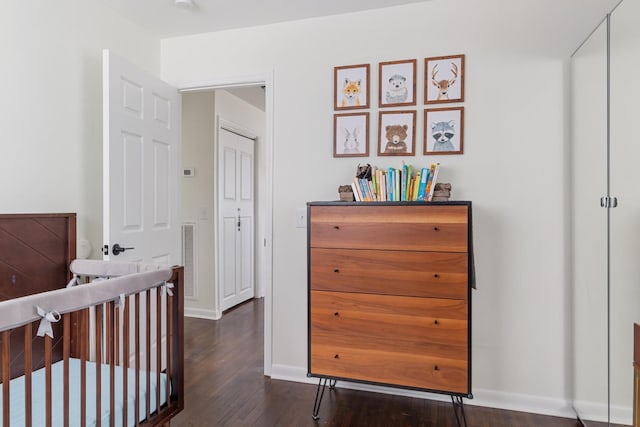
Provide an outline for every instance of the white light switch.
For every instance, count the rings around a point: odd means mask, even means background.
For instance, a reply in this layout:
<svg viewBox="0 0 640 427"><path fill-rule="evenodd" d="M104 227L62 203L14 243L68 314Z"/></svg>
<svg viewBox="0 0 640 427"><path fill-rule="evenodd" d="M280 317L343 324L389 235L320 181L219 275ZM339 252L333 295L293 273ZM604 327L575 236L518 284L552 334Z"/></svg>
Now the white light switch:
<svg viewBox="0 0 640 427"><path fill-rule="evenodd" d="M306 228L307 224L307 212L306 208L296 208L296 228Z"/></svg>

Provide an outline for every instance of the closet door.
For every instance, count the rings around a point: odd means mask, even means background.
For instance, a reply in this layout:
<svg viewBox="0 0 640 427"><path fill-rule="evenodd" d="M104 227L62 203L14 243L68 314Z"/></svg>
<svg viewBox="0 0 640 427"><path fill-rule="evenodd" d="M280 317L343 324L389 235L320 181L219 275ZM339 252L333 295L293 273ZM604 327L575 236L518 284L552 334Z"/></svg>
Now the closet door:
<svg viewBox="0 0 640 427"><path fill-rule="evenodd" d="M574 353L573 374L574 407L579 417L588 427L595 421L608 422L608 321L607 210L601 207L599 199L607 193L607 27L604 21L574 54L571 62L572 100L572 142L571 147L572 169L572 209L571 213L572 237L573 325L573 349Z"/></svg>
<svg viewBox="0 0 640 427"><path fill-rule="evenodd" d="M640 68L640 28L637 24L640 13L640 1L623 1L611 15L611 132L610 183L612 196L617 198L618 206L610 210L611 221L610 234L610 355L611 421L616 424L632 425L633 387L633 322L640 322L640 186L638 176L640 172L640 141L638 105L640 101L640 80L637 73Z"/></svg>

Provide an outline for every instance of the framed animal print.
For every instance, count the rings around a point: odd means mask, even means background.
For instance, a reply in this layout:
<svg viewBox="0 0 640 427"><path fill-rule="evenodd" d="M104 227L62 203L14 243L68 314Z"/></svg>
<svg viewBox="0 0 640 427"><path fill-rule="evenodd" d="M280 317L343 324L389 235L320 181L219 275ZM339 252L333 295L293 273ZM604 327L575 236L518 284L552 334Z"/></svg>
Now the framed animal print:
<svg viewBox="0 0 640 427"><path fill-rule="evenodd" d="M407 110L405 111L379 111L378 130L379 139L378 146L378 156L415 156L415 134L416 110Z"/></svg>
<svg viewBox="0 0 640 427"><path fill-rule="evenodd" d="M465 54L448 56L434 57L425 59L425 68L424 89L425 87L424 100L425 104L464 102Z"/></svg>
<svg viewBox="0 0 640 427"><path fill-rule="evenodd" d="M334 157L369 157L369 112L363 113L356 113L334 114Z"/></svg>
<svg viewBox="0 0 640 427"><path fill-rule="evenodd" d="M425 109L424 114L424 154L427 155L463 154L464 128L464 107L455 107L451 108Z"/></svg>
<svg viewBox="0 0 640 427"><path fill-rule="evenodd" d="M379 107L411 106L416 104L416 59L406 60L386 62L379 63Z"/></svg>
<svg viewBox="0 0 640 427"><path fill-rule="evenodd" d="M369 108L369 74L370 68L369 64L354 65L334 67L334 110L365 109Z"/></svg>

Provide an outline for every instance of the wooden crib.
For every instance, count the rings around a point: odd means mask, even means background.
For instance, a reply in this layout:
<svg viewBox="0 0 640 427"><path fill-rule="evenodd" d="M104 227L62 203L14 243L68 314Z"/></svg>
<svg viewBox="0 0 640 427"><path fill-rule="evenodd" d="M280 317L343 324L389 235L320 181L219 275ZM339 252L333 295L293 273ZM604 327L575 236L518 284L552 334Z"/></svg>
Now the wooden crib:
<svg viewBox="0 0 640 427"><path fill-rule="evenodd" d="M169 425L169 420L184 408L183 281L183 267L165 268L148 265L94 261L75 261L70 265L74 276L71 287L65 287L66 282L52 287L57 289L0 301L0 426L106 426ZM6 239L0 214L0 255L6 254ZM0 275L5 274L7 267L6 257L0 257ZM16 281L16 274L30 275L27 270L12 275L11 280ZM72 277L68 269L65 276Z"/></svg>

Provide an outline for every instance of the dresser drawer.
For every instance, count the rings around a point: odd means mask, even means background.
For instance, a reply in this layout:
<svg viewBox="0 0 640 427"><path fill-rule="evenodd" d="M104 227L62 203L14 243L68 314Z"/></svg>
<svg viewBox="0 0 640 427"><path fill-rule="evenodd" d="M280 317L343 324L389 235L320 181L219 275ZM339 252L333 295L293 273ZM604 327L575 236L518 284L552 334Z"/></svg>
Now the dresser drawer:
<svg viewBox="0 0 640 427"><path fill-rule="evenodd" d="M311 347L311 369L310 374L392 385L398 385L445 392L469 394L468 365L466 360L460 360L434 357L430 355L418 354L397 353L386 349L366 350L350 347L343 347L335 345L316 345Z"/></svg>
<svg viewBox="0 0 640 427"><path fill-rule="evenodd" d="M466 299L468 294L468 258L466 254L454 253L366 250L313 248L310 251L310 285L312 290L355 292L409 296Z"/></svg>
<svg viewBox="0 0 640 427"><path fill-rule="evenodd" d="M443 206L435 205L413 206L409 209L401 206L347 206L310 206L310 243L311 247L399 250L433 251L452 252L467 252L468 242L468 206L449 205Z"/></svg>
<svg viewBox="0 0 640 427"><path fill-rule="evenodd" d="M466 360L468 356L468 319L466 302L459 300L374 295L366 294L313 291L311 295L312 304L311 313L311 346L320 345L329 345L366 350L383 350L395 353L418 354L429 354L433 356L462 360Z"/></svg>

